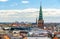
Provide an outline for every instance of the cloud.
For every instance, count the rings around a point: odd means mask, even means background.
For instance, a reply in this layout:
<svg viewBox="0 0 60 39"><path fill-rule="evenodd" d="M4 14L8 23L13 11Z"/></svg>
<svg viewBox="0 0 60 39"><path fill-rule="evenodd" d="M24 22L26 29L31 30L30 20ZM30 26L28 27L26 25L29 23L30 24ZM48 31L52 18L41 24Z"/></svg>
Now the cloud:
<svg viewBox="0 0 60 39"><path fill-rule="evenodd" d="M0 21L14 21L18 20L19 21L23 21L21 20L26 21L35 22L35 19L38 18L39 14L39 9L35 8L26 8L28 9L18 10L0 10ZM43 17L46 23L47 22L60 22L59 19L60 21L60 9L43 9Z"/></svg>
<svg viewBox="0 0 60 39"><path fill-rule="evenodd" d="M30 2L28 1L22 1L22 3L26 4Z"/></svg>
<svg viewBox="0 0 60 39"><path fill-rule="evenodd" d="M45 16L60 16L60 9L43 9L43 12Z"/></svg>
<svg viewBox="0 0 60 39"><path fill-rule="evenodd" d="M5 2L9 0L7 0L0 0L0 2Z"/></svg>

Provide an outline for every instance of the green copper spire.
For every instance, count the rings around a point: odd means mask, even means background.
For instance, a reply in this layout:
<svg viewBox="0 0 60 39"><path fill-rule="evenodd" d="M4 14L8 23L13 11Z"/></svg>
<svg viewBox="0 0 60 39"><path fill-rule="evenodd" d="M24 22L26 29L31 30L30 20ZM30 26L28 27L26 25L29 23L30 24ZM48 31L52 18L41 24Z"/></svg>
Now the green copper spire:
<svg viewBox="0 0 60 39"><path fill-rule="evenodd" d="M40 6L39 16L39 20L43 20L42 11L42 6Z"/></svg>

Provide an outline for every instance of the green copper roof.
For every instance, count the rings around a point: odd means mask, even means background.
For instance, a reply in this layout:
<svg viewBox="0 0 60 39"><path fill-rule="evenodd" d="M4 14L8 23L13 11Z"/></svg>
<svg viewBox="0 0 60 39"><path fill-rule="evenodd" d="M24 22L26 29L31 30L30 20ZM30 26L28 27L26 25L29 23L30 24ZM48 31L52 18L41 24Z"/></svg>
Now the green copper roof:
<svg viewBox="0 0 60 39"><path fill-rule="evenodd" d="M40 6L39 16L39 20L43 20L42 11L42 7Z"/></svg>

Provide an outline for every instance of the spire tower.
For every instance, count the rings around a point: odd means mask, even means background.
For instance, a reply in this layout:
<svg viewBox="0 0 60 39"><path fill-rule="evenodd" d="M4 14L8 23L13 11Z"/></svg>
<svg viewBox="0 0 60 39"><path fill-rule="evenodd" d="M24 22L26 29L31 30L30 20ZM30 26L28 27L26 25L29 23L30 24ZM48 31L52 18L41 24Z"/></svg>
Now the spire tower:
<svg viewBox="0 0 60 39"><path fill-rule="evenodd" d="M40 5L39 17L39 20L43 20L42 11L42 6Z"/></svg>
<svg viewBox="0 0 60 39"><path fill-rule="evenodd" d="M38 23L38 27L41 27L39 28L44 29L44 22L42 12L41 0L40 2L40 7L39 16Z"/></svg>

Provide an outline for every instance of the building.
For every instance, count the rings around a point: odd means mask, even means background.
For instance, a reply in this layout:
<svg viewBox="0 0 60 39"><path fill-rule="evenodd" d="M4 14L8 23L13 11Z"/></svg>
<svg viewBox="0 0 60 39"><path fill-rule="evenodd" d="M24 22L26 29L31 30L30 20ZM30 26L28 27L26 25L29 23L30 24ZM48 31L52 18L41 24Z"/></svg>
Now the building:
<svg viewBox="0 0 60 39"><path fill-rule="evenodd" d="M39 17L38 22L38 27L41 27L39 28L44 29L44 22L42 12L42 6L40 5Z"/></svg>
<svg viewBox="0 0 60 39"><path fill-rule="evenodd" d="M60 32L60 24L56 26L56 31L59 32Z"/></svg>

